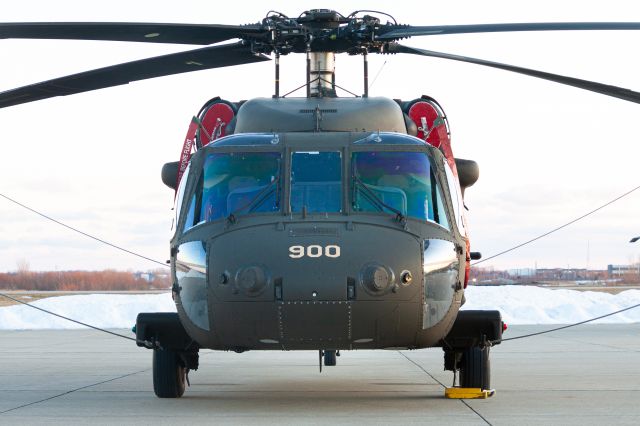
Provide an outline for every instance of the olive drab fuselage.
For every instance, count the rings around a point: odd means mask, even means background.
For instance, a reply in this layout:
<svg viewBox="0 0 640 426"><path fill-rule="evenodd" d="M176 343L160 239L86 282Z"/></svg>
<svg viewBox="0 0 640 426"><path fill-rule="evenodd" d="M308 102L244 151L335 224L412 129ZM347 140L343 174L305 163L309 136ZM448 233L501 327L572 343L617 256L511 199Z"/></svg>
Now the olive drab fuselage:
<svg viewBox="0 0 640 426"><path fill-rule="evenodd" d="M254 99L241 105L222 135L195 151L178 188L174 235L171 242L171 262L174 284L173 293L181 323L200 347L225 350L274 349L322 349L423 348L437 345L452 327L462 303L468 248L461 208L460 187L444 151L417 137L417 132L398 102L384 98L307 98L285 99Z"/></svg>

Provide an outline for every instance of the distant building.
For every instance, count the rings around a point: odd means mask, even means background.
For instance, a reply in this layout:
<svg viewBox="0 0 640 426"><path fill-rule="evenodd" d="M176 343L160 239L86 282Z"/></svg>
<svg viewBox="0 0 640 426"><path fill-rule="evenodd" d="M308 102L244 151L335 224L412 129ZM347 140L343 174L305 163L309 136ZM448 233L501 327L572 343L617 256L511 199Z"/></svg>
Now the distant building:
<svg viewBox="0 0 640 426"><path fill-rule="evenodd" d="M580 268L581 269L575 268L567 269L561 268L545 269L541 268L537 270L536 277L541 280L558 280L563 281L567 280L586 279L590 273L586 269Z"/></svg>
<svg viewBox="0 0 640 426"><path fill-rule="evenodd" d="M154 273L148 272L135 272L134 275L135 279L142 279L148 282L152 282L156 279Z"/></svg>
<svg viewBox="0 0 640 426"><path fill-rule="evenodd" d="M634 265L615 265L609 264L607 268L607 273L608 271L609 276L619 276L629 274L636 274L640 275L640 264Z"/></svg>
<svg viewBox="0 0 640 426"><path fill-rule="evenodd" d="M524 268L520 269L511 269L507 270L507 274L512 277L531 277L535 275L536 273L536 269L530 268Z"/></svg>

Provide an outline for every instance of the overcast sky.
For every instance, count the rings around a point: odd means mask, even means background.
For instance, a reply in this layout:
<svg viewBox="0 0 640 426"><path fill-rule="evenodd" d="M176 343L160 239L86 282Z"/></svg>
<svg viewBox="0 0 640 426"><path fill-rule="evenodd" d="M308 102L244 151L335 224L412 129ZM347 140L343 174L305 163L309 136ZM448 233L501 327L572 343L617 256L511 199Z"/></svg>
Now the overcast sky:
<svg viewBox="0 0 640 426"><path fill-rule="evenodd" d="M480 181L467 192L472 248L486 257L563 224L639 185L638 165L640 149L640 105L516 74L436 59L384 55L370 58L370 73L377 77L370 94L409 100L426 93L440 101L450 119L455 156L477 160L481 169ZM172 76L66 97L59 97L0 110L0 192L80 229L163 262L168 258L173 194L159 179L162 163L177 160L189 120L206 100L217 95L233 101L272 94L273 67L272 62ZM214 1L31 1L25 0L4 5L0 20L7 22L36 21L109 21L243 24L260 21L271 8L294 17L310 8L333 8L345 14L357 9L379 9L394 15L398 22L416 25L508 22L581 21L640 21L640 5L635 1L581 2L541 1L436 1L410 2L411 7L387 1L245 1L227 4ZM640 90L639 31L533 33L436 36L409 39L405 44L518 65ZM610 263L628 263L640 257L640 243L628 244L630 238L640 234L640 190L586 219L527 247L485 263L496 268L573 267L605 268ZM0 271L15 270L19 261L27 260L33 270L101 269L151 269L158 265L119 252L57 226L0 198ZM194 48L189 46L104 42L19 40L0 40L0 91L98 67ZM337 57L337 83L357 93L362 91L360 58ZM289 56L282 59L282 91L287 91L304 83L304 57Z"/></svg>

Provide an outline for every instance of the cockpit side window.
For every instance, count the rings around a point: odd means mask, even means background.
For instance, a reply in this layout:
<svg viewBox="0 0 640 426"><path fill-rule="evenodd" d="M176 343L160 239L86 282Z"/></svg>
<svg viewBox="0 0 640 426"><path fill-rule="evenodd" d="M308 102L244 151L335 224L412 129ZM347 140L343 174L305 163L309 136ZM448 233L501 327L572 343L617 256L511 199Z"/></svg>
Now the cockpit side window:
<svg viewBox="0 0 640 426"><path fill-rule="evenodd" d="M452 170L445 157L443 161L453 207L453 211L455 218L456 224L460 233L465 236L467 235L463 210L464 204L458 179L454 175Z"/></svg>
<svg viewBox="0 0 640 426"><path fill-rule="evenodd" d="M184 225L183 232L185 232L201 222L199 214L195 214L201 210L197 206L201 205L202 195L202 175L201 175L196 186L196 189L189 202L185 220Z"/></svg>
<svg viewBox="0 0 640 426"><path fill-rule="evenodd" d="M447 218L446 212L443 201L442 191L442 187L440 185L436 185L434 176L432 183L432 191L436 200L436 210L438 214L434 219L439 224L443 227L450 230L451 229Z"/></svg>
<svg viewBox="0 0 640 426"><path fill-rule="evenodd" d="M179 219L186 186L191 166L191 163L189 163L186 168L182 176L177 190L175 204L174 208L176 216L175 219L175 223L178 223L178 219Z"/></svg>

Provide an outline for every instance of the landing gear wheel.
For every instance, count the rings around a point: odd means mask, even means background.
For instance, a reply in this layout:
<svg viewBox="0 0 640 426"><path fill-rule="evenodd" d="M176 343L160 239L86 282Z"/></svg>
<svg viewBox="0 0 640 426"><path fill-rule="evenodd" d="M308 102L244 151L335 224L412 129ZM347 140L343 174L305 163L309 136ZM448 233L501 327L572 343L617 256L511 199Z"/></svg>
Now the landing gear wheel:
<svg viewBox="0 0 640 426"><path fill-rule="evenodd" d="M182 364L177 353L172 351L157 349L153 350L153 385L156 396L163 398L180 398L184 393L186 385L186 369Z"/></svg>
<svg viewBox="0 0 640 426"><path fill-rule="evenodd" d="M465 350L462 355L460 370L460 386L464 388L479 388L485 390L490 390L490 370L489 347L480 348L478 347L472 347Z"/></svg>
<svg viewBox="0 0 640 426"><path fill-rule="evenodd" d="M322 353L324 353L324 365L327 366L334 366L337 364L336 355L336 351L334 350L326 350Z"/></svg>

